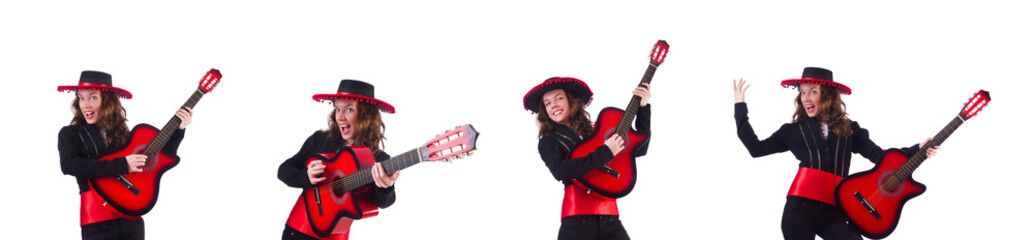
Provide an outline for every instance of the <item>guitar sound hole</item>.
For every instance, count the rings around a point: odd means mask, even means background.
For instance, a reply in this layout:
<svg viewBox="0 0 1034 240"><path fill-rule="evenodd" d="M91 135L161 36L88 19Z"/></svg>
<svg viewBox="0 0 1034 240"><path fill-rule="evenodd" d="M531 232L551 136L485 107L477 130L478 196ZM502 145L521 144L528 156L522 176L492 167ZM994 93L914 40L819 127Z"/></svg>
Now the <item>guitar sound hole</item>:
<svg viewBox="0 0 1034 240"><path fill-rule="evenodd" d="M343 197L345 193L344 188L344 184L331 184L332 192L335 196L339 198ZM340 182L338 180L342 178L340 177L335 177L331 182L332 183Z"/></svg>
<svg viewBox="0 0 1034 240"><path fill-rule="evenodd" d="M889 197L896 197L903 192L902 183L902 179L898 178L897 176L893 175L895 171L891 170L892 171L886 171L881 174L877 182L879 190L884 196Z"/></svg>
<svg viewBox="0 0 1034 240"><path fill-rule="evenodd" d="M604 135L606 137L603 139L609 139L614 133L615 135L616 128L608 128ZM624 144L625 146L623 147L627 148L629 147L630 141L628 141L628 137L627 134L620 134L624 141L625 139Z"/></svg>
<svg viewBox="0 0 1034 240"><path fill-rule="evenodd" d="M141 167L142 171L150 171L157 167L157 164L159 160L158 154L154 154L152 155L148 155L144 165L145 166ZM148 145L146 144L142 144L137 146L131 151L134 154L141 154L142 151L146 149Z"/></svg>

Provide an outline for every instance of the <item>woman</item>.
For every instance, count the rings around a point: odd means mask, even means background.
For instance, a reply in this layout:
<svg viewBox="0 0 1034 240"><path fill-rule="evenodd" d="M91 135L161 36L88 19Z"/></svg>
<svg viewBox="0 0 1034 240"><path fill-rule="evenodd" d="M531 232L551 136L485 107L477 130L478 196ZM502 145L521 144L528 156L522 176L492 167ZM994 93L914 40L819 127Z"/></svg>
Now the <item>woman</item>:
<svg viewBox="0 0 1034 240"><path fill-rule="evenodd" d="M72 92L76 94L71 106L74 115L69 126L65 126L60 130L58 144L62 173L76 177L81 199L80 221L83 239L144 239L144 221L139 217L126 216L107 206L102 198L88 186L89 178L112 177L128 173L141 172L148 156L135 154L115 158L110 161L100 161L99 158L121 149L128 143L130 134L126 121L126 112L119 99L132 99L132 93L112 85L111 75L97 71L82 71L78 85L59 86L57 91ZM191 123L192 109L178 109L175 115L182 120L177 131L173 134L162 150L171 155L175 155L187 127Z"/></svg>
<svg viewBox="0 0 1034 240"><path fill-rule="evenodd" d="M836 205L834 194L837 183L849 174L851 159L851 152L859 154L873 162L880 161L885 151L870 140L868 131L849 119L845 110L846 106L840 98L840 94L851 94L851 88L832 80L832 72L824 68L806 67L801 78L781 81L783 87L796 87L799 93L795 100L796 109L791 123L785 124L768 139L759 141L748 121L746 104L743 99L748 85L744 85L744 80L734 81L735 103L735 117L738 136L753 158L790 150L800 162L800 168L787 196L782 219L782 231L785 239L814 239L816 235L826 239L861 239L858 233L847 223L847 219ZM909 155L914 155L929 139L924 142L902 150ZM934 156L939 147L932 147L926 153L928 157Z"/></svg>
<svg viewBox="0 0 1034 240"><path fill-rule="evenodd" d="M539 128L539 141L538 148L541 158L556 180L562 181L565 187L565 194L562 206L562 216L558 239L630 239L619 219L616 199L591 195L586 188L573 185L573 180L606 164L625 148L624 139L617 134L611 136L593 152L584 157L572 159L567 158L576 145L593 133L593 125L588 114L584 108L591 102L593 93L587 85L579 79L567 77L553 77L532 88L524 97L524 108L537 114L536 118ZM649 135L650 109L648 102L650 95L650 84L644 83L633 91L634 95L641 97L640 107L636 116L636 128L639 133ZM635 157L646 155L648 140L633 153Z"/></svg>
<svg viewBox="0 0 1034 240"><path fill-rule="evenodd" d="M371 174L377 187L369 195L372 201L378 208L386 208L392 205L396 199L393 185L400 173L386 174L380 162L387 160L391 157L380 148L383 143L385 127L379 111L395 113L393 106L374 97L374 86L364 82L355 80L341 80L337 93L329 94L315 94L312 99L321 102L332 102L334 108L328 118L328 130L316 130L303 144L301 150L280 165L277 177L289 186L299 188L310 187L327 180L322 174L327 167L320 160L305 164L311 155L319 153L335 153L341 148L353 146L364 146L372 152L377 162L372 167ZM302 196L293 208L283 232L282 239L319 239L309 226ZM348 239L349 227L339 224L334 233L323 239Z"/></svg>

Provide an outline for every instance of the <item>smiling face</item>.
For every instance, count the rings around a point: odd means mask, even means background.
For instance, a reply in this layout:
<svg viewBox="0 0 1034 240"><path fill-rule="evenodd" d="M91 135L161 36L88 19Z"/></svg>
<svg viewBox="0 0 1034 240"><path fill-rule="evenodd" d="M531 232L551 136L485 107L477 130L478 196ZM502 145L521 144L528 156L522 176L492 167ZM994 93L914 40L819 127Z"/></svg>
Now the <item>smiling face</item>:
<svg viewBox="0 0 1034 240"><path fill-rule="evenodd" d="M822 91L821 85L814 84L802 83L799 87L799 99L802 105L801 107L804 109L808 117L815 117L819 114L821 97Z"/></svg>
<svg viewBox="0 0 1034 240"><path fill-rule="evenodd" d="M353 124L357 123L358 119L357 102L346 100L335 100L333 105L335 114L334 118L342 138L346 143L346 145L350 145L354 142L353 135Z"/></svg>
<svg viewBox="0 0 1034 240"><path fill-rule="evenodd" d="M95 124L100 121L100 114L97 112L101 110L102 102L102 92L95 90L78 90L76 93L78 100L78 108L88 124Z"/></svg>
<svg viewBox="0 0 1034 240"><path fill-rule="evenodd" d="M546 113L550 119L557 123L566 124L570 114L570 108L569 99L566 93L563 89L556 89L546 92L543 96L542 102L545 108Z"/></svg>

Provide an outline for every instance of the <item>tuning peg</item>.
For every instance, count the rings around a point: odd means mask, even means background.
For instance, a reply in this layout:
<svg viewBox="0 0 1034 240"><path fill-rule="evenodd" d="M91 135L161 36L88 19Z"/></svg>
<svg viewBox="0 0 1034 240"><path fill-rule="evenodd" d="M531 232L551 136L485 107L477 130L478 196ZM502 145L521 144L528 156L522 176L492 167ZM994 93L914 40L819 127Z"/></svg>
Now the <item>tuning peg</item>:
<svg viewBox="0 0 1034 240"><path fill-rule="evenodd" d="M467 157L468 155L468 157L473 155L474 153L474 151L469 151L465 153L464 153Z"/></svg>

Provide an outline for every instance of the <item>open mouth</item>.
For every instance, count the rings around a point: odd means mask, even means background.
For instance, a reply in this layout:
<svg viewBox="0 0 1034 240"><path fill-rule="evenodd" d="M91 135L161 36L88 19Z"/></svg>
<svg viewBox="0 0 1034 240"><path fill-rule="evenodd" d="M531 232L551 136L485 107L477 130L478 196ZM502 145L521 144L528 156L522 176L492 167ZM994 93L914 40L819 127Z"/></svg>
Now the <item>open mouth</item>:
<svg viewBox="0 0 1034 240"><path fill-rule="evenodd" d="M564 111L561 109L557 109L553 111L552 115L557 117L561 116L561 115Z"/></svg>
<svg viewBox="0 0 1034 240"><path fill-rule="evenodd" d="M816 109L817 108L813 105L805 105L806 112L809 113L814 113Z"/></svg>
<svg viewBox="0 0 1034 240"><path fill-rule="evenodd" d="M347 124L343 124L339 123L340 130L342 134L350 134L351 132L351 126Z"/></svg>
<svg viewBox="0 0 1034 240"><path fill-rule="evenodd" d="M86 119L90 120L94 119L96 115L95 112L91 111L84 111L83 114Z"/></svg>

